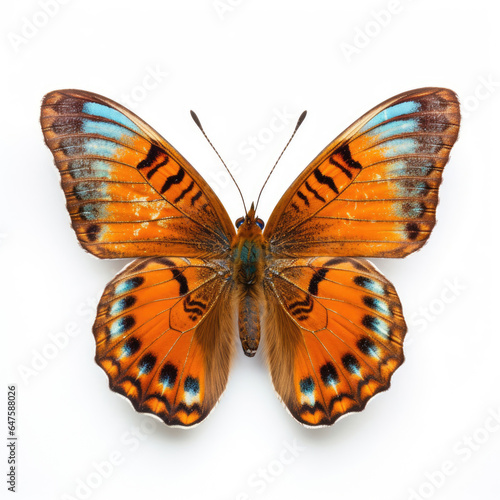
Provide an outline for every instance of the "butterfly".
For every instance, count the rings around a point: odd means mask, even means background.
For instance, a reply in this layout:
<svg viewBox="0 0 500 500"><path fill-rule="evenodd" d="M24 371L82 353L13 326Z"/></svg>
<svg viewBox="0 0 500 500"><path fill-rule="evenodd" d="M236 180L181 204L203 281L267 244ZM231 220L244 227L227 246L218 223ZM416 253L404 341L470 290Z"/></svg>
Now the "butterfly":
<svg viewBox="0 0 500 500"><path fill-rule="evenodd" d="M105 287L93 327L96 344L96 362L107 373L111 389L127 397L137 411L152 413L171 426L191 427L206 418L223 394L239 336L245 355L252 357L257 351L262 330L266 357L275 391L295 419L308 427L331 425L344 414L362 410L373 395L388 389L393 372L403 363L403 340L407 330L396 288L365 258L374 257L404 257L423 246L433 229L441 175L459 131L460 113L456 94L445 88L421 88L392 97L365 114L328 145L291 184L264 225L253 206L233 225L219 198L201 176L178 151L135 114L106 97L80 90L57 90L43 97L40 126L59 172L73 228L83 249L100 258L136 258Z"/></svg>

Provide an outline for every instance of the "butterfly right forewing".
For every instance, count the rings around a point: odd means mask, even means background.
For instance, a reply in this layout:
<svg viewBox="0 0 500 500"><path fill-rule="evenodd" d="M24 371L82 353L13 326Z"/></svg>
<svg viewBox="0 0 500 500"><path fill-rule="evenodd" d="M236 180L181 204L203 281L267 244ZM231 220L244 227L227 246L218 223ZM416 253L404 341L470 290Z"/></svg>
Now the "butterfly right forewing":
<svg viewBox="0 0 500 500"><path fill-rule="evenodd" d="M42 102L41 123L46 143L52 152L59 171L73 227L82 246L88 251L101 258L146 257L163 255L195 257L208 255L225 256L235 233L233 226L219 199L194 168L164 139L143 121L124 107L102 96L79 90L62 90L48 93Z"/></svg>

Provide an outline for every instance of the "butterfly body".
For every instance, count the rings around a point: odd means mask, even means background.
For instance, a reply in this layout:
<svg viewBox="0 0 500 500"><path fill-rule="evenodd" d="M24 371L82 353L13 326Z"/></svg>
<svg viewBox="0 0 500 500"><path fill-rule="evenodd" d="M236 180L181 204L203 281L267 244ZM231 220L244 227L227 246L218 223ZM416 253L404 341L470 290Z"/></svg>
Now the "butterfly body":
<svg viewBox="0 0 500 500"><path fill-rule="evenodd" d="M234 265L233 279L238 289L239 302L238 311L238 320L239 334L244 353L249 357L253 357L258 349L260 338L260 319L263 309L264 302L263 291L263 283L265 263L267 252L267 246L262 233L262 221L256 222L254 204L240 223L232 245L233 267Z"/></svg>
<svg viewBox="0 0 500 500"><path fill-rule="evenodd" d="M330 425L348 412L361 411L374 395L389 388L392 375L404 360L403 345L406 329L401 303L393 285L365 258L372 257L403 257L423 247L433 229L442 173L459 130L460 114L457 96L446 88L422 88L398 94L370 110L330 143L291 184L264 225L253 207L234 224L216 195L202 177L177 150L135 114L107 98L82 90L60 90L45 95L40 116L44 137L59 170L72 225L83 248L99 258L137 258L105 286L93 328L96 343L96 361L108 376L110 387L128 398L138 411L152 413L169 425L188 427L199 423L210 413L226 387L238 335L246 356L254 356L263 333L265 355L276 392L296 420L308 426Z"/></svg>

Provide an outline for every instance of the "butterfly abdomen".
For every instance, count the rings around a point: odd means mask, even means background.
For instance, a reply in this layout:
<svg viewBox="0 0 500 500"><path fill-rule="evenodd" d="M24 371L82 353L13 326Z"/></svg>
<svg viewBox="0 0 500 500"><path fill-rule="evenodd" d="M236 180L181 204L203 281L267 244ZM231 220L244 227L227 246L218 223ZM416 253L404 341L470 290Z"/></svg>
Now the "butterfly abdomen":
<svg viewBox="0 0 500 500"><path fill-rule="evenodd" d="M254 356L258 348L260 340L260 322L262 298L261 288L253 287L243 291L240 297L239 304L239 311L238 322L240 339L244 353L250 357Z"/></svg>

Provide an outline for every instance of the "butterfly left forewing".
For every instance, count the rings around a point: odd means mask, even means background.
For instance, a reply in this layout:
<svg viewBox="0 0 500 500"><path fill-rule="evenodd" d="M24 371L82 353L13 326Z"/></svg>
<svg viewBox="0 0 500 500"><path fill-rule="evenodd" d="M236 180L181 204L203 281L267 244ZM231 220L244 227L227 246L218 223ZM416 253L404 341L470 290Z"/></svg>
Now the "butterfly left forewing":
<svg viewBox="0 0 500 500"><path fill-rule="evenodd" d="M388 388L392 374L404 360L402 345L406 330L400 302L393 285L364 259L338 258L315 258L308 259L280 260L268 268L265 283L267 310L265 321L267 358L275 389L293 416L301 423L311 426L331 425L345 413L362 410L373 395Z"/></svg>
<svg viewBox="0 0 500 500"><path fill-rule="evenodd" d="M203 260L159 257L136 260L108 284L98 306L98 313L93 329L96 342L96 361L108 375L111 389L127 397L138 411L151 413L161 418L167 425L188 427L201 422L210 412L217 402L226 386L231 361L234 351L234 291L229 280L230 271L221 264Z"/></svg>
<svg viewBox="0 0 500 500"><path fill-rule="evenodd" d="M289 188L271 215L264 234L274 255L278 257L294 257L324 255L375 257L403 257L420 248L427 240L435 224L435 215L442 172L458 134L460 119L458 99L451 90L438 88L425 88L406 92L384 102L360 118L320 153Z"/></svg>
<svg viewBox="0 0 500 500"><path fill-rule="evenodd" d="M207 255L223 255L227 253L235 229L219 199L194 168L164 139L140 118L122 106L102 96L81 90L61 90L48 93L42 102L41 123L46 143L50 149L61 175L61 182L74 229L80 242L85 249L101 258L141 257L162 255L195 257Z"/></svg>

